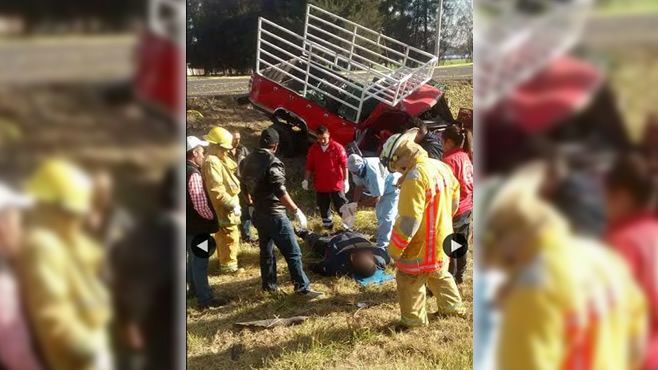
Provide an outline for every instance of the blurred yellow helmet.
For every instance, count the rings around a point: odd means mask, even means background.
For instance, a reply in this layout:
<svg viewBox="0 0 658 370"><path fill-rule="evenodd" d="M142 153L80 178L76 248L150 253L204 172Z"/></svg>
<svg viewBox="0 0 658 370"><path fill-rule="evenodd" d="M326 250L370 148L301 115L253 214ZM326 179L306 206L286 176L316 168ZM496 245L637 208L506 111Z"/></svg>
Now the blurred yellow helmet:
<svg viewBox="0 0 658 370"><path fill-rule="evenodd" d="M93 187L91 180L83 170L72 163L61 159L50 159L42 163L28 180L26 187L26 191L38 202L48 204L56 205L76 214L85 214L90 210Z"/></svg>
<svg viewBox="0 0 658 370"><path fill-rule="evenodd" d="M216 144L223 148L228 149L232 149L232 144L233 138L231 133L227 130L221 127L213 127L208 133L208 134L203 137L204 140L214 144Z"/></svg>

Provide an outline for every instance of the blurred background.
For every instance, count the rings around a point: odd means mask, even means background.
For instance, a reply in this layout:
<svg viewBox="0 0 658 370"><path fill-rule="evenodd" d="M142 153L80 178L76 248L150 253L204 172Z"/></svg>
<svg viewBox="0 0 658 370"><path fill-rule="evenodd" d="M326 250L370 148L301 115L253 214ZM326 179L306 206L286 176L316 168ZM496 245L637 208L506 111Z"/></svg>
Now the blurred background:
<svg viewBox="0 0 658 370"><path fill-rule="evenodd" d="M0 368L14 369L11 358L27 363L25 358L36 357L44 369L163 369L184 367L184 335L175 327L175 303L184 308L184 298L176 296L184 271L175 249L184 214L178 207L178 173L172 163L182 163L182 138L184 134L184 50L185 4L182 0L155 0L96 2L69 0L65 1L13 1L0 3L0 181L14 195L0 196L0 226L0 272L15 282L16 291L0 289L0 300L16 303L0 310L26 325L34 357L17 345L0 353ZM18 195L29 196L32 206L23 211L23 228L7 226ZM25 241L23 250L11 252L7 236L10 232ZM74 198L82 207L75 212L65 205ZM43 233L53 236L49 242L33 242ZM34 293L24 292L27 284L38 286ZM48 248L54 254L37 253L42 248ZM62 259L59 271L52 266ZM31 253L44 257L28 259Z"/></svg>
<svg viewBox="0 0 658 370"><path fill-rule="evenodd" d="M476 260L478 267L475 277L475 365L480 369L531 368L656 368L656 343L656 233L656 110L658 74L658 2L651 0L490 1L478 0L476 4L474 45L475 125L475 163L478 181L476 193ZM643 331L606 332L603 327L613 322L627 329L635 325ZM616 303L600 304L611 299L593 291L614 291ZM605 349L603 344L612 337L619 338L618 345ZM622 323L613 318L616 314L634 318ZM632 306L637 292L645 306Z"/></svg>

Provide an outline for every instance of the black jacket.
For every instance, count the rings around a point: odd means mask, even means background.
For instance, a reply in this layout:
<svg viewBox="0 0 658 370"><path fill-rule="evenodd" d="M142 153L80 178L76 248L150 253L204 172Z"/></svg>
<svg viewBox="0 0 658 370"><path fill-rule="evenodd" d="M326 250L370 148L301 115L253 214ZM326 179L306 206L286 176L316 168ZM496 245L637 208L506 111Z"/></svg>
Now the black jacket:
<svg viewBox="0 0 658 370"><path fill-rule="evenodd" d="M243 160L241 171L242 183L252 198L255 213L263 215L285 214L286 209L280 201L280 198L286 193L285 182L285 168L283 163L268 150L260 148L250 154Z"/></svg>
<svg viewBox="0 0 658 370"><path fill-rule="evenodd" d="M323 255L323 260L319 263L310 265L311 270L325 276L334 276L353 275L350 262L350 257L352 253L358 250L369 250L373 252L377 268L384 269L391 259L385 249L377 247L363 235L357 232L345 231L328 237L319 236L311 233L305 239L306 245L311 247L316 254Z"/></svg>
<svg viewBox="0 0 658 370"><path fill-rule="evenodd" d="M430 131L426 135L419 144L428 154L429 158L437 159L438 160L442 160L444 150L443 149L443 145L441 139L439 135L435 133Z"/></svg>
<svg viewBox="0 0 658 370"><path fill-rule="evenodd" d="M210 199L204 185L204 191L209 207L213 213L213 218L211 221L200 216L194 208L189 192L189 189L186 189L186 234L193 235L207 233L214 233L220 228ZM186 188L192 174L197 173L201 175L200 169L188 162L186 163Z"/></svg>

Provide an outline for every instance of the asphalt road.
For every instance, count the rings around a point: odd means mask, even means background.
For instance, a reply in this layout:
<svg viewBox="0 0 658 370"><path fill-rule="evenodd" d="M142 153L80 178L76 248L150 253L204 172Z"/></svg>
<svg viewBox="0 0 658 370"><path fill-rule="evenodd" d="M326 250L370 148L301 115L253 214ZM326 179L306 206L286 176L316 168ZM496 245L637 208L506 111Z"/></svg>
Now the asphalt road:
<svg viewBox="0 0 658 370"><path fill-rule="evenodd" d="M585 47L597 50L623 49L627 48L650 47L658 48L658 13L651 14L638 14L619 16L611 16L593 17L589 20L584 29L582 42Z"/></svg>
<svg viewBox="0 0 658 370"><path fill-rule="evenodd" d="M65 82L91 82L110 81L129 77L132 71L132 61L133 51L136 40L133 35L116 35L112 36L72 37L30 39L21 39L0 41L0 83L7 84L20 84L24 85Z"/></svg>
<svg viewBox="0 0 658 370"><path fill-rule="evenodd" d="M207 78L201 77L188 78L187 85L187 96L196 96L215 95L219 93L228 95L248 92L248 88L249 76L239 77L219 78L211 77ZM443 67L435 69L433 77L436 81L447 80L472 79L472 65L463 65L465 66Z"/></svg>
<svg viewBox="0 0 658 370"><path fill-rule="evenodd" d="M8 39L0 40L0 84L43 84L57 82L94 82L118 80L129 78L133 70L132 60L134 47L136 41L134 35L110 35L112 36L70 37L53 37L34 39ZM653 46L658 47L658 14L637 14L616 17L593 17L584 29L583 42L586 47L597 49L617 49ZM202 95L247 92L248 77L223 79L189 79L188 86L188 95ZM472 78L472 68L468 66L437 68L434 78L438 80L467 79Z"/></svg>

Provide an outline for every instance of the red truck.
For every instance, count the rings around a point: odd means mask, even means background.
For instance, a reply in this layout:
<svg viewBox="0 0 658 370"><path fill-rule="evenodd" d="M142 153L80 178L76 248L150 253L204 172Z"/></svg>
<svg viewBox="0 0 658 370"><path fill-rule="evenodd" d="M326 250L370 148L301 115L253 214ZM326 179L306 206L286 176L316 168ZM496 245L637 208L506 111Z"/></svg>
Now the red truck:
<svg viewBox="0 0 658 370"><path fill-rule="evenodd" d="M182 80L178 77L184 66L184 49L183 42L178 37L182 28L185 27L185 2L178 0L149 0L148 5L148 18L146 26L140 36L136 51L136 66L132 86L134 96L146 107L151 111L169 120L176 121L184 108L183 100L184 90Z"/></svg>
<svg viewBox="0 0 658 370"><path fill-rule="evenodd" d="M250 81L249 100L253 106L269 114L281 138L280 153L285 156L292 156L304 152L317 127L325 125L335 140L346 146L353 142L365 155L377 155L386 139L391 135L409 128L416 117L425 121L431 129L438 129L455 123L443 93L431 80L437 61L436 56L400 42L309 4L303 35L299 35L263 18L259 19L256 69Z"/></svg>

